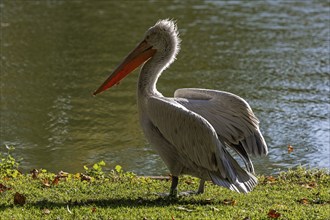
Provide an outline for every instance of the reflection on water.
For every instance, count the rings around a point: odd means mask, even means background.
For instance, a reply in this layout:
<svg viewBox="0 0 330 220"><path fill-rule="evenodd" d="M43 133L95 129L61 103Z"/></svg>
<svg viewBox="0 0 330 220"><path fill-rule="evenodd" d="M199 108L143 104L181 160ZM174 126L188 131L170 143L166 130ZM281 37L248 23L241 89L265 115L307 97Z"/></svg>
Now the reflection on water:
<svg viewBox="0 0 330 220"><path fill-rule="evenodd" d="M53 171L64 170L72 172L82 171L82 166L104 160L110 168L119 163L126 169L141 174L163 174L167 172L163 163L144 139L138 122L135 93L137 73L128 77L117 87L95 98L90 95L111 71L142 37L145 30L161 18L172 17L177 19L182 40L182 48L177 60L162 76L158 85L159 90L165 95L171 96L175 89L182 87L199 87L230 91L239 95L247 100L261 121L261 129L270 148L269 157L255 159L257 173L272 173L301 164L314 167L330 167L329 106L329 6L325 1L313 2L259 1L237 2L215 1L176 2L110 1L31 1L21 2L3 1L0 6L3 13L1 23L2 34L1 47L1 145L8 144L16 146L16 154L24 158L22 165L25 171L41 167ZM293 153L287 154L288 143L294 147Z"/></svg>

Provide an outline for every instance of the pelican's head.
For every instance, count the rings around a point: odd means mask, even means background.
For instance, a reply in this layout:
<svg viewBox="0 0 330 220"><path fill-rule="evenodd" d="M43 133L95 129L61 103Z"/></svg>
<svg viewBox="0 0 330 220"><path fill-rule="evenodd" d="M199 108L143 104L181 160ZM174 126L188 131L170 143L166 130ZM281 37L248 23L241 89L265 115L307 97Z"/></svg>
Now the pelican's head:
<svg viewBox="0 0 330 220"><path fill-rule="evenodd" d="M149 28L149 29L145 34L144 40L154 49L156 50L159 55L169 59L167 63L167 66L171 64L174 60L180 48L180 41L179 34L177 30L177 26L173 20L166 19L164 20L159 20L153 27Z"/></svg>
<svg viewBox="0 0 330 220"><path fill-rule="evenodd" d="M95 95L106 90L116 84L127 75L150 58L154 56L159 58L162 62L164 64L164 68L167 68L174 60L179 50L180 40L178 35L177 26L173 20L166 19L164 20L159 20L153 27L149 28L145 35L143 39L137 46L112 73L105 81L93 94Z"/></svg>

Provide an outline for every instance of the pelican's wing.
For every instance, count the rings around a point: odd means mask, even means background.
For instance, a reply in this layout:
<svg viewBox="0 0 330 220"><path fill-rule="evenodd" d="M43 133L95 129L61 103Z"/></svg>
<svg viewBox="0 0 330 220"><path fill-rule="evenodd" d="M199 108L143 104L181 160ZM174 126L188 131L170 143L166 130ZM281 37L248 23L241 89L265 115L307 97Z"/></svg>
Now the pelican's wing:
<svg viewBox="0 0 330 220"><path fill-rule="evenodd" d="M245 100L231 93L216 90L200 89L187 88L175 90L174 99L188 109L198 114L207 120L214 128L220 139L239 153L244 158L248 161L244 162L251 163L247 153L254 155L265 155L268 153L268 149L264 139L259 129L259 122L249 105Z"/></svg>
<svg viewBox="0 0 330 220"><path fill-rule="evenodd" d="M221 185L240 192L247 192L251 190L257 182L254 176L248 172L242 169L226 150L219 140L215 131L211 124L202 117L174 101L164 97L150 97L147 102L147 108L149 119L166 141L170 143L175 149L174 153L178 154L181 159L181 163L187 166L190 164L197 167L201 167L205 170L209 171L209 175L215 184Z"/></svg>

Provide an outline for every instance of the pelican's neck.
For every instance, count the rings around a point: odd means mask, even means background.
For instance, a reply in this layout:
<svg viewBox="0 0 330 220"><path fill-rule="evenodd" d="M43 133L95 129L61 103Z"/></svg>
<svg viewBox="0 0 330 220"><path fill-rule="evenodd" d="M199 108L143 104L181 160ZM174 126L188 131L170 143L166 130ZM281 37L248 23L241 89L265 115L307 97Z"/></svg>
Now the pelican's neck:
<svg viewBox="0 0 330 220"><path fill-rule="evenodd" d="M166 64L163 64L163 62L158 62L160 61L159 57L156 55L150 59L145 63L141 69L139 76L138 85L138 96L150 96L154 95L161 96L163 95L157 90L156 85L157 81L163 70Z"/></svg>
<svg viewBox="0 0 330 220"><path fill-rule="evenodd" d="M163 96L156 90L156 84L159 77L163 71L165 69L174 61L177 53L178 53L180 40L178 36L177 28L175 23L171 20L166 19L158 21L155 25L147 31L147 35L146 39L149 37L150 42L152 43L153 47L156 51L152 58L148 60L142 68L139 75L138 90L138 94L140 100L141 96L146 97L154 95Z"/></svg>

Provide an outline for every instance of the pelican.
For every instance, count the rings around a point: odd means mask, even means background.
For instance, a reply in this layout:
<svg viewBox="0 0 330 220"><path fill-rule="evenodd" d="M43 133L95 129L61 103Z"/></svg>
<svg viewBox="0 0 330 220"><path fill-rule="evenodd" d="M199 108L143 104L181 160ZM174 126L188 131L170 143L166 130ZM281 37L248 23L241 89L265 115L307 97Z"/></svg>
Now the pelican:
<svg viewBox="0 0 330 220"><path fill-rule="evenodd" d="M146 138L154 149L160 156L173 176L169 196L177 196L178 192L177 188L179 176L184 174L194 176L200 179L199 187L196 193L203 193L205 181L211 181L215 184L237 192L249 193L256 185L258 180L254 175L254 169L249 155L261 156L268 154L268 149L259 127L259 122L249 105L245 100L238 96L229 92L206 89L192 88L184 88L176 90L173 97L164 97L156 88L157 81L161 74L175 59L180 47L180 39L176 24L173 20L165 19L159 21L146 32L142 41L137 45L93 94L98 94L115 85L127 75L143 63L139 76L137 90L139 117L142 128ZM235 152L240 157L245 169L231 156Z"/></svg>

